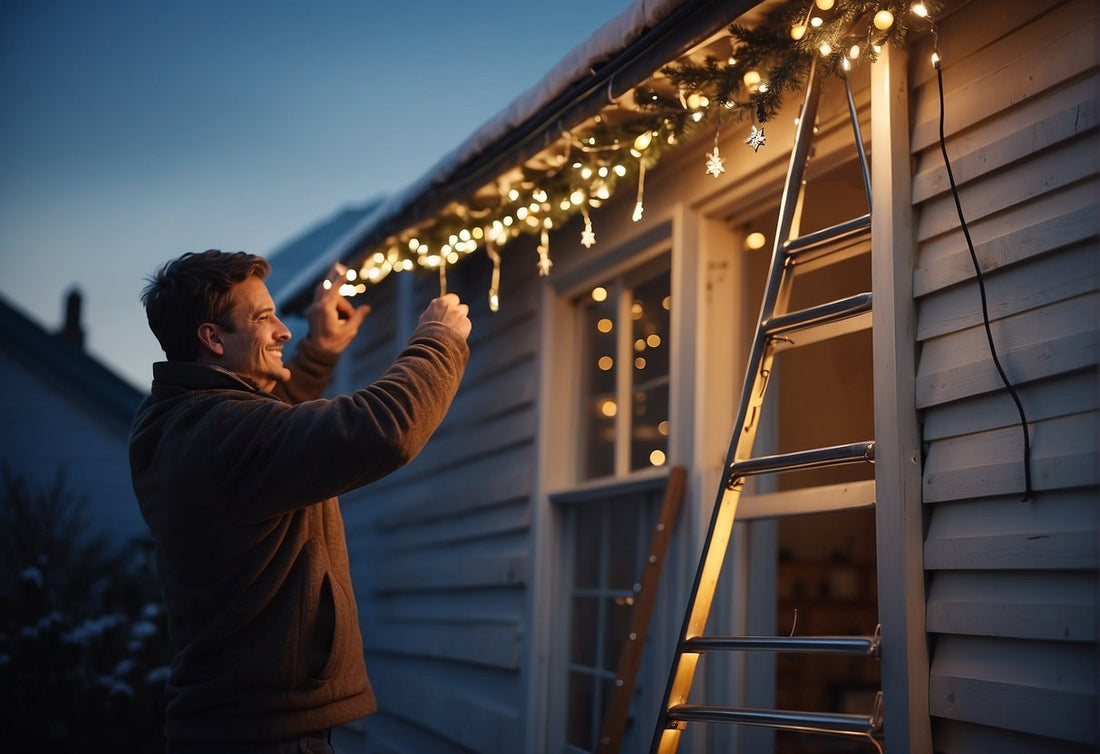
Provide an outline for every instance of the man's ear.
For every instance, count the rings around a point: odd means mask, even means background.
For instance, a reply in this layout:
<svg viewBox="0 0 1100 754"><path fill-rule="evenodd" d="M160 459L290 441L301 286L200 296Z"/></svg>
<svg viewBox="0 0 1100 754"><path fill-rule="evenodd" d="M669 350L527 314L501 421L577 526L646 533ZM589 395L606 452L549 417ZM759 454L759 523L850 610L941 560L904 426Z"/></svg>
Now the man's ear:
<svg viewBox="0 0 1100 754"><path fill-rule="evenodd" d="M200 343L205 352L210 355L219 357L224 355L224 346L221 340L218 326L213 323L207 322L199 326L197 333Z"/></svg>

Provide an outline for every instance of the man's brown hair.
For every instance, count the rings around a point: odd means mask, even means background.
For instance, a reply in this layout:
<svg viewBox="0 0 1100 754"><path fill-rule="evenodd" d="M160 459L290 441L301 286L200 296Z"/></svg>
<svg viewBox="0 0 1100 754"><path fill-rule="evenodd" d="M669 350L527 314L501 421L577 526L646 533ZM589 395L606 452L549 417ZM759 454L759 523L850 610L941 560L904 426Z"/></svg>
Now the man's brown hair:
<svg viewBox="0 0 1100 754"><path fill-rule="evenodd" d="M233 287L254 275L262 280L270 271L270 264L262 257L244 252L227 253L212 249L199 253L187 253L165 264L150 278L141 295L150 328L157 338L168 361L196 361L199 355L198 326L210 321L232 331L229 315Z"/></svg>

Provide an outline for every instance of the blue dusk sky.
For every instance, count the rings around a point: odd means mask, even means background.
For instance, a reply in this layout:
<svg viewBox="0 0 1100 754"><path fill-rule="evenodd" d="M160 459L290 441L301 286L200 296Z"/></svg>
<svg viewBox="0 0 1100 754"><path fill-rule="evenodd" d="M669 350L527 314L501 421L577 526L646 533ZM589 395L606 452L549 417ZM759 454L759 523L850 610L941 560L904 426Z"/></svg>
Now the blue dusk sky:
<svg viewBox="0 0 1100 754"><path fill-rule="evenodd" d="M0 295L48 329L60 327L64 294L75 285L83 292L86 348L138 388L148 388L152 362L163 357L146 325L138 297L146 275L182 252L216 248L266 254L338 210L402 190L543 76L573 48L633 3L629 0L462 0L297 0L20 0L2 4L0 21Z"/></svg>

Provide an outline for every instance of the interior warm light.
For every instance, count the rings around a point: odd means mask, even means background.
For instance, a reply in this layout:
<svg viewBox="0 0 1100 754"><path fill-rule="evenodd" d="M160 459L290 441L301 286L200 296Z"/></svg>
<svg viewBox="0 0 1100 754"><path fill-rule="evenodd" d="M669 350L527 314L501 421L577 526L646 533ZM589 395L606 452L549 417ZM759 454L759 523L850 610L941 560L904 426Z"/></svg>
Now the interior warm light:
<svg viewBox="0 0 1100 754"><path fill-rule="evenodd" d="M664 464L666 460L666 455L662 450L656 449L651 452L649 458L651 465L656 466L660 466Z"/></svg>
<svg viewBox="0 0 1100 754"><path fill-rule="evenodd" d="M848 57L853 60L857 59L861 53L860 45L854 45L849 49Z"/></svg>
<svg viewBox="0 0 1100 754"><path fill-rule="evenodd" d="M815 0L815 3L818 8L825 11L832 9L835 3L835 0Z"/></svg>
<svg viewBox="0 0 1100 754"><path fill-rule="evenodd" d="M823 25L824 22L822 18L815 16L810 19L810 25L815 28L818 28Z"/></svg>
<svg viewBox="0 0 1100 754"><path fill-rule="evenodd" d="M917 2L912 5L911 9L914 14L922 18L926 18L929 14L927 7L921 2Z"/></svg>
<svg viewBox="0 0 1100 754"><path fill-rule="evenodd" d="M511 201L516 201L519 196L518 190L513 188L514 189L509 190L508 195L508 199Z"/></svg>
<svg viewBox="0 0 1100 754"><path fill-rule="evenodd" d="M750 89L760 84L761 80L761 75L756 70L750 70L743 75L743 83Z"/></svg>
<svg viewBox="0 0 1100 754"><path fill-rule="evenodd" d="M634 364L635 368L639 370L643 370L646 366L646 361L644 357L635 357Z"/></svg>
<svg viewBox="0 0 1100 754"><path fill-rule="evenodd" d="M597 302L602 302L606 300L608 294L606 289L598 286L593 289L591 293L592 299Z"/></svg>
<svg viewBox="0 0 1100 754"><path fill-rule="evenodd" d="M661 340L660 336L655 333L650 335L646 338L646 342L649 347L656 348L661 344Z"/></svg>
<svg viewBox="0 0 1100 754"><path fill-rule="evenodd" d="M597 323L597 329L602 333L608 333L612 331L613 327L613 323L611 319L607 318L601 318Z"/></svg>
<svg viewBox="0 0 1100 754"><path fill-rule="evenodd" d="M662 300L662 308L667 311L670 311L671 307L671 300L670 296L665 296Z"/></svg>
<svg viewBox="0 0 1100 754"><path fill-rule="evenodd" d="M828 56L833 51L831 46L828 42L824 42L820 45L819 50L823 56Z"/></svg>
<svg viewBox="0 0 1100 754"><path fill-rule="evenodd" d="M646 341L640 338L635 340L634 347L635 351L640 352L644 351L646 347Z"/></svg>
<svg viewBox="0 0 1100 754"><path fill-rule="evenodd" d="M633 145L635 150L644 151L651 144L653 135L651 131L645 131L638 135L634 140Z"/></svg>
<svg viewBox="0 0 1100 754"><path fill-rule="evenodd" d="M620 164L613 165L613 171L617 176L621 177L625 176L627 171L626 167Z"/></svg>
<svg viewBox="0 0 1100 754"><path fill-rule="evenodd" d="M605 400L600 405L600 413L604 416L609 418L614 417L617 413L617 406L615 402L611 400Z"/></svg>
<svg viewBox="0 0 1100 754"><path fill-rule="evenodd" d="M745 238L745 244L748 249L755 250L762 248L765 246L767 240L765 235L760 232L752 232Z"/></svg>
<svg viewBox="0 0 1100 754"><path fill-rule="evenodd" d="M644 313L644 308L641 302L637 301L633 301L631 308L632 317L635 321L641 319Z"/></svg>
<svg viewBox="0 0 1100 754"><path fill-rule="evenodd" d="M669 431L669 423L667 420L663 420L658 423L657 427L658 433L664 436L667 436Z"/></svg>
<svg viewBox="0 0 1100 754"><path fill-rule="evenodd" d="M583 191L579 189L575 189L570 195L569 200L573 205L580 205L584 200L585 196Z"/></svg>
<svg viewBox="0 0 1100 754"><path fill-rule="evenodd" d="M598 368L602 371L610 371L614 364L613 357L606 355L600 357L598 361Z"/></svg>
<svg viewBox="0 0 1100 754"><path fill-rule="evenodd" d="M806 29L804 25L799 24L799 25L792 26L790 34L791 38L796 41L801 40L805 33Z"/></svg>
<svg viewBox="0 0 1100 754"><path fill-rule="evenodd" d="M892 25L894 21L893 15L889 10L883 9L876 13L873 19L873 23L876 28L882 31L889 29Z"/></svg>

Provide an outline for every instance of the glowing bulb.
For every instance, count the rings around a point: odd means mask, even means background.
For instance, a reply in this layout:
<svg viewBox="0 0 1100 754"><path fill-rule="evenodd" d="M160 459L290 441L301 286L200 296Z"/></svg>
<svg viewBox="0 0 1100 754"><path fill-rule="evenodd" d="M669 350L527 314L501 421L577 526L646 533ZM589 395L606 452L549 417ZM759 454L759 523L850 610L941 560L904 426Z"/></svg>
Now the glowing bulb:
<svg viewBox="0 0 1100 754"><path fill-rule="evenodd" d="M613 323L611 319L607 318L601 318L597 323L597 329L602 333L608 333L612 331L613 327Z"/></svg>
<svg viewBox="0 0 1100 754"><path fill-rule="evenodd" d="M416 252L420 245L420 240L414 237L408 241L408 248L412 251Z"/></svg>
<svg viewBox="0 0 1100 754"><path fill-rule="evenodd" d="M754 250L762 248L766 243L766 236L760 232L752 232L746 237L745 244L747 248Z"/></svg>
<svg viewBox="0 0 1100 754"><path fill-rule="evenodd" d="M662 308L667 311L670 311L671 307L671 300L670 296L665 296L662 300Z"/></svg>
<svg viewBox="0 0 1100 754"><path fill-rule="evenodd" d="M581 189L576 189L569 195L569 200L573 205L577 205L581 204L584 200L584 193Z"/></svg>
<svg viewBox="0 0 1100 754"><path fill-rule="evenodd" d="M755 70L750 70L743 75L743 82L746 87L750 89L760 84L761 80L761 74Z"/></svg>
<svg viewBox="0 0 1100 754"><path fill-rule="evenodd" d="M859 45L853 45L850 49L848 55L850 59L854 60L858 58L861 52Z"/></svg>
<svg viewBox="0 0 1100 754"><path fill-rule="evenodd" d="M607 166L602 166L598 169L597 174L602 178L606 178L609 174L609 170Z"/></svg>
<svg viewBox="0 0 1100 754"><path fill-rule="evenodd" d="M600 411L602 415L608 418L614 417L617 413L617 406L615 402L611 400L604 400L600 406Z"/></svg>
<svg viewBox="0 0 1100 754"><path fill-rule="evenodd" d="M912 5L911 9L914 14L922 18L926 18L929 14L927 7L921 2L917 2Z"/></svg>
<svg viewBox="0 0 1100 754"><path fill-rule="evenodd" d="M462 229L459 234L459 238L463 241L467 241L471 239L471 234L470 230L466 229Z"/></svg>
<svg viewBox="0 0 1100 754"><path fill-rule="evenodd" d="M524 220L528 215L529 211L527 207L519 207L516 211L516 218L520 220Z"/></svg>
<svg viewBox="0 0 1100 754"><path fill-rule="evenodd" d="M640 353L644 351L646 347L646 343L644 339L639 338L635 340L634 345L634 350Z"/></svg>
<svg viewBox="0 0 1100 754"><path fill-rule="evenodd" d="M514 219L510 216L505 216L502 221L505 227L510 227L514 223Z"/></svg>
<svg viewBox="0 0 1100 754"><path fill-rule="evenodd" d="M819 48L820 51L823 56L828 56L832 51L831 45L827 42L823 42Z"/></svg>
<svg viewBox="0 0 1100 754"><path fill-rule="evenodd" d="M598 302L602 302L606 300L608 295L607 291L605 288L598 286L591 291L591 296L594 301Z"/></svg>
<svg viewBox="0 0 1100 754"><path fill-rule="evenodd" d="M607 200L610 196L610 192L606 185L600 185L593 194L597 197L602 200Z"/></svg>
<svg viewBox="0 0 1100 754"><path fill-rule="evenodd" d="M519 196L518 190L513 188L514 189L509 190L508 195L508 199L511 201L516 201Z"/></svg>
<svg viewBox="0 0 1100 754"><path fill-rule="evenodd" d="M646 342L649 347L655 348L661 345L661 337L655 333L650 335L646 338Z"/></svg>
<svg viewBox="0 0 1100 754"><path fill-rule="evenodd" d="M331 281L327 279L323 280L322 285L323 289L327 290L331 289L332 285Z"/></svg>
<svg viewBox="0 0 1100 754"><path fill-rule="evenodd" d="M658 449L651 452L649 458L651 465L656 466L660 466L664 464L666 459L665 453Z"/></svg>
<svg viewBox="0 0 1100 754"><path fill-rule="evenodd" d="M657 424L657 431L662 435L667 437L669 429L669 424L667 420L663 420Z"/></svg>
<svg viewBox="0 0 1100 754"><path fill-rule="evenodd" d="M593 172L590 167L587 166L582 169L581 174L582 178L587 180L592 176Z"/></svg>
<svg viewBox="0 0 1100 754"><path fill-rule="evenodd" d="M938 70L940 67L941 60L938 52L934 52L931 57L931 61L934 68Z"/></svg>
<svg viewBox="0 0 1100 754"><path fill-rule="evenodd" d="M348 281L355 281L358 275L357 270L349 268L346 273L346 277Z"/></svg>
<svg viewBox="0 0 1100 754"><path fill-rule="evenodd" d="M613 171L617 176L621 177L625 176L627 171L626 167L620 164L613 165Z"/></svg>
<svg viewBox="0 0 1100 754"><path fill-rule="evenodd" d="M646 361L644 357L635 357L634 365L637 370L643 370L646 366Z"/></svg>
<svg viewBox="0 0 1100 754"><path fill-rule="evenodd" d="M561 211L568 211L572 205L572 204L568 198L565 198L560 201L559 207Z"/></svg>
<svg viewBox="0 0 1100 754"><path fill-rule="evenodd" d="M889 29L892 25L894 21L893 15L889 10L883 9L876 13L873 19L873 23L876 28L882 31Z"/></svg>
<svg viewBox="0 0 1100 754"><path fill-rule="evenodd" d="M546 191L540 189L533 192L533 199L537 202L543 202L547 200L547 195Z"/></svg>
<svg viewBox="0 0 1100 754"><path fill-rule="evenodd" d="M641 319L644 314L644 308L641 302L636 301L632 303L631 310L632 317L635 321Z"/></svg>
<svg viewBox="0 0 1100 754"><path fill-rule="evenodd" d="M766 93L769 89L769 87L767 83L761 83L758 88L758 92L762 93Z"/></svg>
<svg viewBox="0 0 1100 754"><path fill-rule="evenodd" d="M642 219L643 211L643 205L640 201L636 203L632 216L632 221L638 222Z"/></svg>
<svg viewBox="0 0 1100 754"><path fill-rule="evenodd" d="M834 5L834 0L815 0L815 3L818 8L824 11L830 10Z"/></svg>
<svg viewBox="0 0 1100 754"><path fill-rule="evenodd" d="M799 24L792 27L790 33L791 38L796 41L801 40L805 33L806 29L804 25Z"/></svg>
<svg viewBox="0 0 1100 754"><path fill-rule="evenodd" d="M598 368L602 371L610 371L614 364L613 357L606 355L600 357L598 361Z"/></svg>
<svg viewBox="0 0 1100 754"><path fill-rule="evenodd" d="M823 25L824 22L822 18L815 16L810 19L810 25L815 28L818 28Z"/></svg>
<svg viewBox="0 0 1100 754"><path fill-rule="evenodd" d="M634 140L633 145L637 151L644 151L651 144L653 135L651 131L645 131L637 136Z"/></svg>
<svg viewBox="0 0 1100 754"><path fill-rule="evenodd" d="M702 120L703 114L700 110L696 112L692 113L692 120L695 122L699 122Z"/></svg>
<svg viewBox="0 0 1100 754"><path fill-rule="evenodd" d="M844 71L850 71L851 67L851 64L848 58L844 57L841 61L842 67Z"/></svg>

